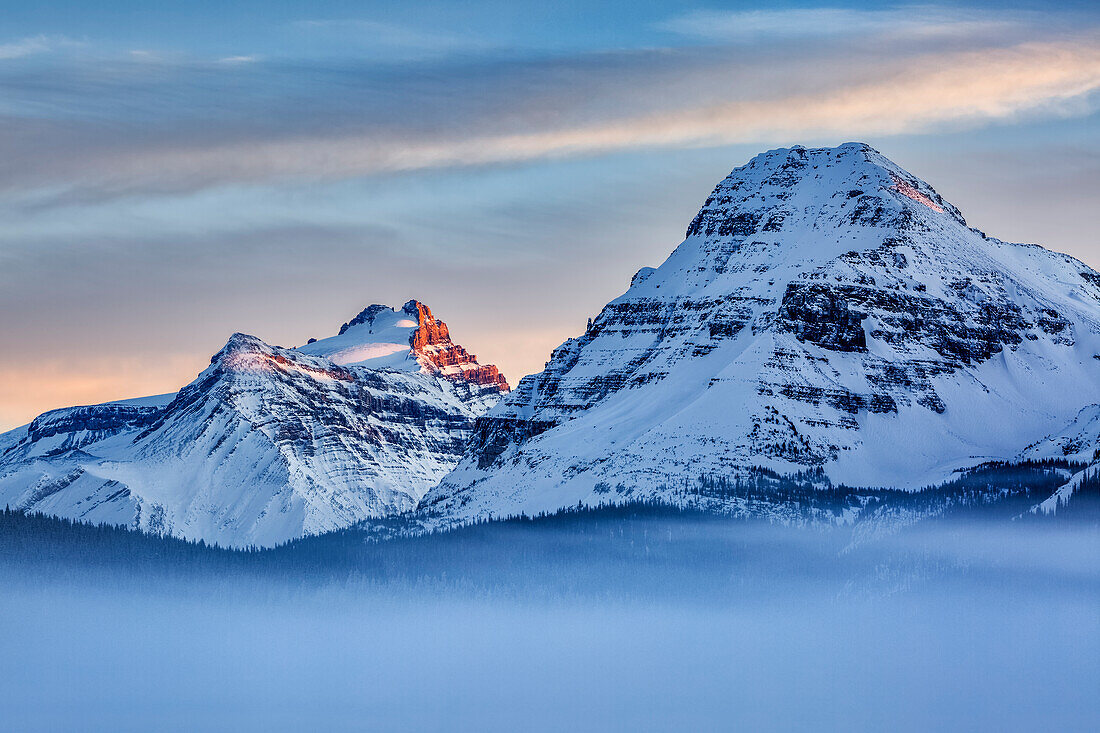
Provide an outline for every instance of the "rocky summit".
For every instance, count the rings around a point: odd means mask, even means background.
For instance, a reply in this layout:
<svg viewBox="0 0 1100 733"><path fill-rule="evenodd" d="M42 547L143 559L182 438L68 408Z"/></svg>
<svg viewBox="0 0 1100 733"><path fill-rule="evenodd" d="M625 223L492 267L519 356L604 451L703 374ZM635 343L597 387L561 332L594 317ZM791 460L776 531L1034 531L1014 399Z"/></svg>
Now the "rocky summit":
<svg viewBox="0 0 1100 733"><path fill-rule="evenodd" d="M337 336L313 341L298 349L303 353L323 356L338 364L423 372L437 375L456 383L457 388L463 391L468 401L484 405L495 404L501 394L510 390L507 381L495 366L478 364L477 357L461 346L452 342L447 324L435 318L427 305L411 299L399 311L384 305L371 305L341 327Z"/></svg>
<svg viewBox="0 0 1100 733"><path fill-rule="evenodd" d="M1084 407L1100 402L1100 275L1079 260L1032 245L1004 243L968 226L960 211L923 182L863 143L828 149L788 148L760 154L718 184L688 227L685 239L660 267L639 270L626 293L609 303L582 334L555 349L543 372L527 377L498 406L477 420L470 450L456 470L425 498L425 509L449 522L640 498L675 499L682 487L709 480L728 480L759 470L782 474L808 472L853 486L917 488L944 480L956 469L1012 457L1068 429Z"/></svg>

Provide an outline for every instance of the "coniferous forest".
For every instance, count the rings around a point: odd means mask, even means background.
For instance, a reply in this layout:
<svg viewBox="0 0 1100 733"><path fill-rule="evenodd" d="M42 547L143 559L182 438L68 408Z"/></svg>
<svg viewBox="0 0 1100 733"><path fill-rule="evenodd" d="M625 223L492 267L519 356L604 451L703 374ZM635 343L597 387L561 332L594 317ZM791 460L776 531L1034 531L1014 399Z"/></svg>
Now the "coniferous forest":
<svg viewBox="0 0 1100 733"><path fill-rule="evenodd" d="M915 538L961 526L978 526L1006 532L1025 532L1063 526L1094 533L1100 523L1100 477L1087 471L1069 501L1050 514L1031 510L1083 466L1061 460L1014 464L991 464L966 472L946 484L919 492L822 485L819 472L786 476L760 470L752 480L705 477L681 492L675 503L652 500L563 509L554 513L483 521L449 530L422 531L412 519L392 518L290 542L274 548L226 548L108 525L94 525L6 508L0 514L0 571L24 575L28 567L48 577L121 577L144 583L159 580L273 582L283 588L320 588L332 583L429 588L437 584L474 593L542 594L615 593L655 596L671 591L659 582L690 583L716 597L730 590L726 581L741 568L737 584L783 575L782 554L761 553L755 539L765 535L813 549L800 556L798 563L820 562L820 570L839 583L854 586L866 581L862 555L879 559L881 536ZM890 560L898 564L891 572L922 574L923 555L909 551ZM790 521L760 518L751 512L756 502L790 506ZM676 577L662 575L659 569L681 566ZM846 512L858 507L861 513L844 522ZM709 556L705 565L691 562L699 555Z"/></svg>

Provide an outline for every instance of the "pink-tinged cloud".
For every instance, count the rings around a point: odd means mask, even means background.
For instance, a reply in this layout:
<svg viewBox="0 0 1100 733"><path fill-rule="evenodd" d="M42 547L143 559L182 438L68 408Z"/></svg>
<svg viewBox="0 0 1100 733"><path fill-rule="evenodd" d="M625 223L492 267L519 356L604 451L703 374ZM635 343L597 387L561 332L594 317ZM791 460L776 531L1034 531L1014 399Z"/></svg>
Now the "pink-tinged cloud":
<svg viewBox="0 0 1100 733"><path fill-rule="evenodd" d="M811 137L836 136L847 138L919 133L1012 120L1024 115L1080 115L1092 109L1090 97L1100 86L1100 43L1091 37L1074 41L1019 44L1011 47L900 56L882 61L877 69L858 68L826 85L790 83L789 89L761 91L749 88L742 97L731 87L729 101L633 113L604 108L577 115L581 121L557 126L541 112L528 118L521 114L507 124L485 122L486 134L470 123L452 133L437 130L403 135L389 126L347 133L316 130L274 137L190 140L129 149L113 146L98 159L94 151L75 155L72 171L62 166L51 171L73 185L128 190L177 186L184 187L297 178L338 179L424 169L495 164L587 155L640 148L783 142ZM600 83L615 84L614 75Z"/></svg>

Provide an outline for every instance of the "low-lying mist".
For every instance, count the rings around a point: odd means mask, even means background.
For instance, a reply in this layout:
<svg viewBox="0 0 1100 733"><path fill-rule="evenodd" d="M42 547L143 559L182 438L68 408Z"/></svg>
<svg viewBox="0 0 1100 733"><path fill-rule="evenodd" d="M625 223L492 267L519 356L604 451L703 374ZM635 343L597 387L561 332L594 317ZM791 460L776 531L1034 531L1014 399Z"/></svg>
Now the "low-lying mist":
<svg viewBox="0 0 1100 733"><path fill-rule="evenodd" d="M110 530L53 527L52 520L10 518L1 543L0 726L7 730L625 730L1095 730L1100 717L1100 534L1095 523L940 519L866 537L848 528L790 527L649 507L581 512L532 521L494 522L436 535L378 542L355 530L303 540L268 552L234 553Z"/></svg>

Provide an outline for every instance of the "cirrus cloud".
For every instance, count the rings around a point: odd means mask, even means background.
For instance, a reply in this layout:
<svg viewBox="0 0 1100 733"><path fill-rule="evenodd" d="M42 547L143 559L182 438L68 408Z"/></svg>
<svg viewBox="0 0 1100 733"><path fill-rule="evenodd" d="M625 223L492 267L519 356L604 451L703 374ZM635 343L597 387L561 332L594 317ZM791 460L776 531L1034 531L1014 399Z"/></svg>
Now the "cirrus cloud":
<svg viewBox="0 0 1100 733"><path fill-rule="evenodd" d="M38 35L0 44L0 60L17 59L38 54L46 53L60 48L80 46L78 42L68 38L60 36Z"/></svg>
<svg viewBox="0 0 1100 733"><path fill-rule="evenodd" d="M947 36L968 37L976 34L996 32L1001 33L1034 21L1034 17L1006 12L995 14L926 5L864 9L833 7L812 7L731 11L698 10L673 18L658 25L662 30L715 42L757 42L763 37L782 38L825 36L845 37L872 34L890 37L926 37Z"/></svg>
<svg viewBox="0 0 1100 733"><path fill-rule="evenodd" d="M1100 85L1100 42L1096 32L1069 39L966 50L921 51L903 48L870 66L861 59L815 59L813 51L790 57L785 67L766 57L754 62L721 53L658 52L592 59L587 65L526 64L506 71L476 65L439 78L429 73L411 80L385 80L370 85L337 73L323 76L323 93L345 92L340 103L320 99L308 115L286 114L265 92L241 101L231 115L214 103L191 121L153 114L140 130L91 118L20 125L18 115L0 136L0 149L21 164L0 175L0 189L45 190L48 196L109 195L193 189L219 185L298 179L331 180L446 167L506 164L551 158L585 156L640 148L786 142L808 137L839 136L847 138L918 133L1008 121L1027 115L1069 115L1090 112ZM251 71L257 62L187 69L159 68L146 90L149 104L179 104L188 94L163 88L183 75L188 83L239 85L251 81L277 86L286 70ZM44 157L28 154L48 145L54 154ZM199 86L197 93L216 98L220 91Z"/></svg>

